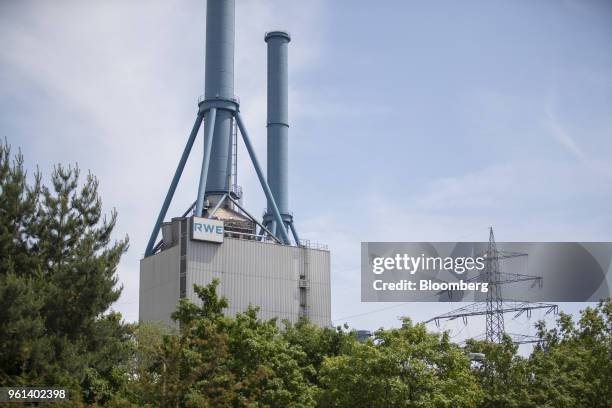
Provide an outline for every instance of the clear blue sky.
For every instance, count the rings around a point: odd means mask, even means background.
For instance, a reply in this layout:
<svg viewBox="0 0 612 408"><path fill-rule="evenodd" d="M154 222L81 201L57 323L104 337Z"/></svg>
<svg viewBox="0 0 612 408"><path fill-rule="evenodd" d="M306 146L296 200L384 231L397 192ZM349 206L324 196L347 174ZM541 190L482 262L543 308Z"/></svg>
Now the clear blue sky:
<svg viewBox="0 0 612 408"><path fill-rule="evenodd" d="M486 240L488 225L493 225L500 241L612 241L612 3L607 1L261 1L237 0L236 88L247 124L261 158L265 159L265 30L290 30L291 205L302 237L329 244L332 251L332 314L336 324L345 321L361 329L395 325L400 314L421 320L449 309L447 305L413 304L344 319L392 305L362 304L359 299L359 249L361 241L423 241ZM132 246L118 269L125 292L116 307L129 320L137 320L138 262L194 118L197 98L203 93L204 1L110 1L93 3L37 0L0 2L0 135L23 150L28 168L37 166L48 175L54 163L75 163L99 176L105 209L118 208L117 238L129 233ZM266 204L242 150L239 174L247 206L257 215ZM170 213L181 213L196 195L199 163L194 157L190 162ZM458 336L477 335L483 327L476 322L465 330L460 324L447 326ZM529 331L525 323L513 322L518 330ZM564 305L571 312L581 305Z"/></svg>

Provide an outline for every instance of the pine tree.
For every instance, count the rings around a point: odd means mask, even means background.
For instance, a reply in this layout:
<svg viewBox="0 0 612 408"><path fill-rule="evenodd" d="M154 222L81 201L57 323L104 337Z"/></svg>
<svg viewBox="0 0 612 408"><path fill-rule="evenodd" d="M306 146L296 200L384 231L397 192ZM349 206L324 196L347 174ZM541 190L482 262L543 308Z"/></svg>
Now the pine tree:
<svg viewBox="0 0 612 408"><path fill-rule="evenodd" d="M112 243L112 234L118 215L114 210L108 218L102 214L102 204L98 192L98 180L89 173L81 186L79 167L56 165L52 174L50 186L43 186L41 173L36 170L29 183L21 152L12 158L10 146L5 142L0 148L0 382L4 384L23 385L61 385L86 390L92 378L112 384L112 368L127 356L129 328L122 323L119 314L104 314L121 293L116 273L120 257L128 249L128 237ZM85 392L89 399L96 399L95 394Z"/></svg>

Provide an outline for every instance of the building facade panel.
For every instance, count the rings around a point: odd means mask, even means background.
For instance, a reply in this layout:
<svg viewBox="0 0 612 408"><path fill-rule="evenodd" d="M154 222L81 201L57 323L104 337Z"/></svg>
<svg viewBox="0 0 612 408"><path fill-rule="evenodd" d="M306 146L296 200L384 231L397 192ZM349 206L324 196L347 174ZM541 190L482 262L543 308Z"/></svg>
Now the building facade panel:
<svg viewBox="0 0 612 408"><path fill-rule="evenodd" d="M179 266L180 260L179 247L175 246L152 256L142 259L140 263L139 318L142 321L158 321L170 326L175 326L170 317L171 313L175 310L179 297Z"/></svg>
<svg viewBox="0 0 612 408"><path fill-rule="evenodd" d="M185 219L175 219L181 226L177 244L141 261L140 320L145 321L157 320L172 325L170 315L174 310L183 290L186 297L197 304L201 304L193 289L194 284L207 285L215 278L219 279L218 293L228 299L229 305L227 313L232 315L245 310L251 305L260 307L259 316L264 319L277 318L281 321L286 319L295 324L301 315L321 326L331 325L330 294L330 264L328 251L274 244L248 239L225 237L222 243L199 241L189 239L185 228L188 224ZM185 279L181 285L181 270Z"/></svg>

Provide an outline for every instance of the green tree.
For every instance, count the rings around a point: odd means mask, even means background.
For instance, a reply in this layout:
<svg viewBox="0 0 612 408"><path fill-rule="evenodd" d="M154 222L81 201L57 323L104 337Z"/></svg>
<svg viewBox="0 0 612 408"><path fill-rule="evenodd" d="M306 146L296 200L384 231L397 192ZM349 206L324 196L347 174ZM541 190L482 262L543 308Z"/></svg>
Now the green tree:
<svg viewBox="0 0 612 408"><path fill-rule="evenodd" d="M283 338L288 342L291 347L302 351L303 353L298 355L299 363L308 379L312 383L319 386L319 379L318 374L325 358L342 355L351 351L356 341L355 333L346 331L341 327L332 328L328 327L321 328L315 325L305 318L300 318L294 326L288 322L284 322L284 329L282 333Z"/></svg>
<svg viewBox="0 0 612 408"><path fill-rule="evenodd" d="M292 346L280 333L275 320L260 320L254 307L233 317L224 316L227 300L217 295L218 280L213 280L212 284L205 286L194 285L194 289L201 302L201 306L182 298L173 317L181 327L178 333L157 331L156 339L139 343L139 354L144 356L134 367L130 377L136 379L130 386L132 390L132 402L143 405L190 407L314 407L314 387L309 383L299 362L304 360L304 352Z"/></svg>
<svg viewBox="0 0 612 408"><path fill-rule="evenodd" d="M534 406L543 407L585 407L602 408L612 406L612 302L609 298L594 308L587 308L581 312L579 321L575 323L569 315L561 313L554 327L547 329L543 321L536 324L541 342L534 350L529 359L531 379L530 389Z"/></svg>
<svg viewBox="0 0 612 408"><path fill-rule="evenodd" d="M475 407L481 396L480 388L470 369L470 362L462 349L449 341L448 333L439 334L428 333L423 323L415 325L406 317L400 329L379 330L375 333L376 341L363 344L354 342L351 350L347 353L326 358L320 372L321 391L319 397L320 406L335 407Z"/></svg>
<svg viewBox="0 0 612 408"><path fill-rule="evenodd" d="M69 386L88 402L102 401L96 390L108 390L101 393L108 396L115 380L113 370L126 356L130 328L122 324L119 314L105 314L111 304L119 297L121 290L117 285L116 269L121 256L127 250L128 238L111 243L111 237L116 221L116 212L112 212L109 219L102 215L97 179L89 174L80 186L79 180L80 172L78 167L56 166L51 176L51 187L42 186L40 172L36 172L29 184L21 153L12 158L10 147L5 143L0 146L0 383L14 385Z"/></svg>
<svg viewBox="0 0 612 408"><path fill-rule="evenodd" d="M507 336L501 344L482 341L468 341L467 351L484 353L486 358L473 369L484 392L484 398L479 406L485 408L493 407L510 408L531 408L612 407L612 302L608 299L595 308L587 308L581 312L581 316L577 323L573 321L571 316L562 312L552 328L547 328L543 320L537 323L539 342L528 357L523 357L516 354L518 349Z"/></svg>
<svg viewBox="0 0 612 408"><path fill-rule="evenodd" d="M466 346L466 352L483 353L485 357L484 361L474 364L473 370L483 391L483 398L478 407L485 408L513 408L533 406L531 400L528 387L529 383L529 369L526 359L517 354L518 346L513 343L510 337L505 336L502 343L498 344L493 342L485 341L468 340Z"/></svg>

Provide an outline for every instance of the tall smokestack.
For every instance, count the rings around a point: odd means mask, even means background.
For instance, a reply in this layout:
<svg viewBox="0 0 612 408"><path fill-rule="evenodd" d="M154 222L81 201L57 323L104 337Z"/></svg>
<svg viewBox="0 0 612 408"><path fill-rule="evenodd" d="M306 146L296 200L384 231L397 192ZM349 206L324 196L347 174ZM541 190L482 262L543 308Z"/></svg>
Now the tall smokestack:
<svg viewBox="0 0 612 408"><path fill-rule="evenodd" d="M268 45L267 50L268 61L267 68L267 180L274 198L285 224L291 221L291 216L289 212L288 187L288 131L289 127L288 120L288 44L290 40L289 33L282 31L272 31L265 34L265 40ZM267 218L271 221L272 215L271 203L268 202Z"/></svg>
<svg viewBox="0 0 612 408"><path fill-rule="evenodd" d="M260 226L260 240L269 238L286 245L292 244L287 231L290 227L296 245L301 244L288 207L288 128L287 83L288 79L287 62L287 45L290 40L288 33L280 31L268 32L265 37L268 46L268 181L263 173L239 111L239 103L234 94L235 5L235 0L207 0L206 27L205 86L204 98L198 102L198 111L195 122L174 174L145 250L147 257L159 252L164 246L156 241L199 130L204 120L204 149L197 195L193 208L195 217L211 218L223 204L227 210L233 210L234 205L242 210L242 214L235 212L231 217L245 219L245 228L240 227L241 234L246 229L255 233L254 223ZM241 195L237 188L234 194L231 186L235 124L238 128L267 200L267 210L262 224L245 211L237 200ZM205 205L208 197L210 206ZM265 224L272 227L272 232Z"/></svg>
<svg viewBox="0 0 612 408"><path fill-rule="evenodd" d="M205 99L234 99L234 53L235 31L235 0L208 0L206 16L206 44L205 67ZM216 115L209 169L206 184L206 194L222 194L228 191L228 180L231 170L230 162L232 158L230 149L231 125L233 119L232 112L220 108Z"/></svg>

